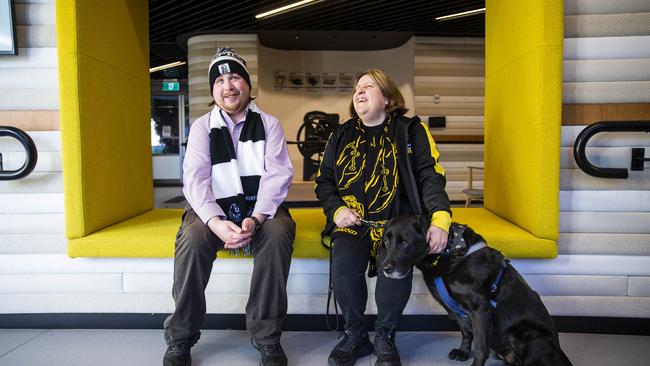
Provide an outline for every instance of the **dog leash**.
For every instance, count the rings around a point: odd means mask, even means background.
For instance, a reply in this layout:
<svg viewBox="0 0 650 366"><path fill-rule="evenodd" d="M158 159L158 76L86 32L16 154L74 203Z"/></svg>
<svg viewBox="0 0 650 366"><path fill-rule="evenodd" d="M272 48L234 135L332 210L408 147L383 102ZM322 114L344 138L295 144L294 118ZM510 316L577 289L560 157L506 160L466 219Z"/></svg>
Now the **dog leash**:
<svg viewBox="0 0 650 366"><path fill-rule="evenodd" d="M329 331L338 331L339 327L339 313L335 295L334 292L332 278L332 258L333 244L334 243L330 242L329 249L330 254L329 257L329 272L328 277L329 281L328 286L328 291L326 309L326 325ZM330 323L330 302L333 298L334 302L335 316L335 326L333 329Z"/></svg>
<svg viewBox="0 0 650 366"><path fill-rule="evenodd" d="M329 331L338 331L339 327L339 314L338 305L336 301L336 297L334 292L332 280L332 259L333 243L330 242L329 249L330 254L329 257L329 266L328 291L326 307L326 325ZM361 218L360 221L362 224L375 229L384 227L385 224L375 221L366 220ZM333 299L335 314L335 321L333 328L330 321L330 304Z"/></svg>
<svg viewBox="0 0 650 366"><path fill-rule="evenodd" d="M336 300L336 296L334 292L332 280L332 273L331 269L332 265L332 259L333 243L330 243L329 248L330 253L329 258L329 279L327 300L326 309L326 325L329 331L338 331L339 327L339 315L338 306ZM367 220L361 218L360 222L364 225L375 229L382 228L386 225L380 222ZM330 304L333 300L335 312L335 324L333 328L330 322Z"/></svg>
<svg viewBox="0 0 650 366"><path fill-rule="evenodd" d="M383 228L385 225L385 223L380 222L376 221L366 220L362 218L360 218L360 223L368 227L377 229L379 228Z"/></svg>

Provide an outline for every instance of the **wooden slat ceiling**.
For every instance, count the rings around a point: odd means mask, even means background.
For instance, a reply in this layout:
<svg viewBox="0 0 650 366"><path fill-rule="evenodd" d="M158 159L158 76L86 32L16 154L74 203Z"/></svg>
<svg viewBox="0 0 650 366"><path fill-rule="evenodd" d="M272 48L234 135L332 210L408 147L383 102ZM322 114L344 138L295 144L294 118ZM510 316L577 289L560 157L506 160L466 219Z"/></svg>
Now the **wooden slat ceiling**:
<svg viewBox="0 0 650 366"><path fill-rule="evenodd" d="M262 33L266 31L316 31L323 32L323 38L328 38L333 31L364 31L405 32L418 36L471 37L484 37L485 22L482 14L441 22L433 20L436 17L485 7L485 0L397 0L393 1L383 0L372 1L368 0L325 0L309 6L265 19L258 20L253 17L257 14L294 2L295 0L284 1L270 0L253 1L177 0L149 0L150 62L151 67L186 58L185 44L187 37L191 35L213 33ZM152 74L152 79L161 78L185 78L187 73L187 67L179 67Z"/></svg>

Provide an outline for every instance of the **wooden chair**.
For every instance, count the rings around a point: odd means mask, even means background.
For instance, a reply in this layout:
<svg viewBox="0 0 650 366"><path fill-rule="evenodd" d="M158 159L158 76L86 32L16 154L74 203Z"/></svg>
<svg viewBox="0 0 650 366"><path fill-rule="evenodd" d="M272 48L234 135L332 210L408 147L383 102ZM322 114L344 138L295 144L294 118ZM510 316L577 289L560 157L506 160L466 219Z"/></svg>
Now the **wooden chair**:
<svg viewBox="0 0 650 366"><path fill-rule="evenodd" d="M473 181L474 169L483 171L482 170L485 168L477 166L466 166L469 170L468 183L468 188L461 190L467 197L465 207L470 207L472 200L483 200L483 196L484 192L483 189L474 188Z"/></svg>

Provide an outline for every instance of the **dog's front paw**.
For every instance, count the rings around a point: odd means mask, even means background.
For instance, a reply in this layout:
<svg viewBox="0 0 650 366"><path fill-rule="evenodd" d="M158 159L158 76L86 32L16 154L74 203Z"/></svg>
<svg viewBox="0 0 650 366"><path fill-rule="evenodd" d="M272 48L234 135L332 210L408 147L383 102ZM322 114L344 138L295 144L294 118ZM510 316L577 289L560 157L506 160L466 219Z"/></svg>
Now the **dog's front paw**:
<svg viewBox="0 0 650 366"><path fill-rule="evenodd" d="M461 361L465 361L469 358L470 354L470 353L461 349L452 349L447 357L451 360Z"/></svg>

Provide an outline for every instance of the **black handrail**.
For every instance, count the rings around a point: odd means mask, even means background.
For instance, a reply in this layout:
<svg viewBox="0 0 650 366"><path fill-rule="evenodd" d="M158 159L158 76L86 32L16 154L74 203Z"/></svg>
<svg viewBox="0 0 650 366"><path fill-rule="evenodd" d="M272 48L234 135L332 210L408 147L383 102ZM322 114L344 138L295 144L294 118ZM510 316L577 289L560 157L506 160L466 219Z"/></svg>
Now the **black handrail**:
<svg viewBox="0 0 650 366"><path fill-rule="evenodd" d="M585 151L586 146L590 138L594 135L601 132L640 132L642 131L650 133L650 121L601 121L587 126L576 138L573 151L575 160L580 169L591 176L602 178L627 179L628 175L628 170L623 168L604 168L595 166L588 161Z"/></svg>
<svg viewBox="0 0 650 366"><path fill-rule="evenodd" d="M38 159L38 155L36 146L30 136L20 129L9 126L0 126L0 137L5 136L13 137L21 143L25 149L26 157L22 167L16 170L3 170L0 166L0 180L16 180L25 177L31 173L35 167Z"/></svg>

